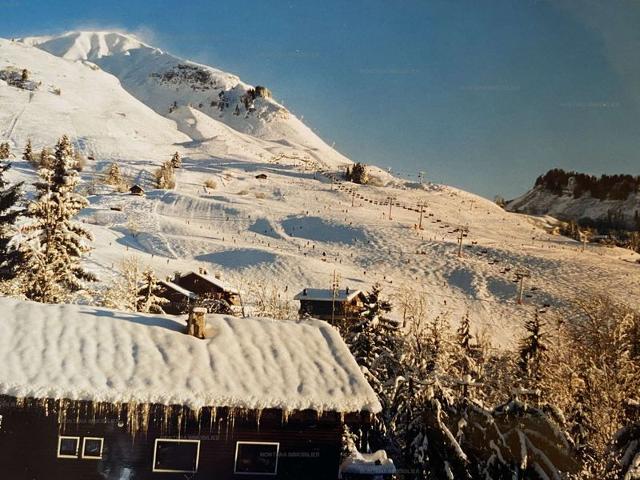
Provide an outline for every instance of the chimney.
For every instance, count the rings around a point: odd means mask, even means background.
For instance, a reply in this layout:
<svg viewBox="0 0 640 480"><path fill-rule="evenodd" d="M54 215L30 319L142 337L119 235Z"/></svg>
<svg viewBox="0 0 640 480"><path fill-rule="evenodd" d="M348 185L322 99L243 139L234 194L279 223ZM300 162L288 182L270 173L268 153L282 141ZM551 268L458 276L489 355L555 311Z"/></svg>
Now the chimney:
<svg viewBox="0 0 640 480"><path fill-rule="evenodd" d="M215 278L219 280L221 279L221 273L217 272L215 275Z"/></svg>
<svg viewBox="0 0 640 480"><path fill-rule="evenodd" d="M189 315L187 321L187 325L186 334L201 339L205 338L206 321L206 317L207 309L200 307L195 307L190 310Z"/></svg>
<svg viewBox="0 0 640 480"><path fill-rule="evenodd" d="M307 296L307 290L308 289L304 288L302 294L304 295L302 296Z"/></svg>
<svg viewBox="0 0 640 480"><path fill-rule="evenodd" d="M345 292L348 296L350 289L349 291L349 287L346 287Z"/></svg>

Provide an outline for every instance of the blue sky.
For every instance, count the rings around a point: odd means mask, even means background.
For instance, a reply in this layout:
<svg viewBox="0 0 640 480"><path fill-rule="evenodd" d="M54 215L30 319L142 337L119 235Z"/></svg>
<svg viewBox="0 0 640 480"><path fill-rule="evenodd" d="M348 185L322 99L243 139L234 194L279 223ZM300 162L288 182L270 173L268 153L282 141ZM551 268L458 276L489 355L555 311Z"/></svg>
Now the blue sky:
<svg viewBox="0 0 640 480"><path fill-rule="evenodd" d="M268 85L276 97L332 145L356 161L375 164L414 177L422 169L430 180L456 185L489 197L499 193L509 198L525 191L539 175L553 166L595 173L640 173L640 2L633 0L328 0L316 1L242 0L218 2L212 0L160 1L0 0L0 35L7 37L60 32L73 29L123 29L137 33L149 42L170 52L235 73L249 83Z"/></svg>

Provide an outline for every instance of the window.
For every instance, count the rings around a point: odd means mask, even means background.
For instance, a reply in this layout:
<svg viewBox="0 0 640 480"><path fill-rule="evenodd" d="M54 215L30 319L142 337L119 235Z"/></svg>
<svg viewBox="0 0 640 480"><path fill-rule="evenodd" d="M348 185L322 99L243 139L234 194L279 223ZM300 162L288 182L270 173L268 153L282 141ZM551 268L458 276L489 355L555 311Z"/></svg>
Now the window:
<svg viewBox="0 0 640 480"><path fill-rule="evenodd" d="M59 436L57 456L59 458L77 458L79 453L79 449L80 437L64 436Z"/></svg>
<svg viewBox="0 0 640 480"><path fill-rule="evenodd" d="M85 459L102 459L103 438L91 437L86 437L83 439L82 458Z"/></svg>
<svg viewBox="0 0 640 480"><path fill-rule="evenodd" d="M153 467L153 472L179 472L192 473L197 471L199 459L200 440L156 439L154 452Z"/></svg>
<svg viewBox="0 0 640 480"><path fill-rule="evenodd" d="M277 470L279 447L279 443L259 442L237 442L236 446L235 467L234 473L239 474L268 475L276 475Z"/></svg>

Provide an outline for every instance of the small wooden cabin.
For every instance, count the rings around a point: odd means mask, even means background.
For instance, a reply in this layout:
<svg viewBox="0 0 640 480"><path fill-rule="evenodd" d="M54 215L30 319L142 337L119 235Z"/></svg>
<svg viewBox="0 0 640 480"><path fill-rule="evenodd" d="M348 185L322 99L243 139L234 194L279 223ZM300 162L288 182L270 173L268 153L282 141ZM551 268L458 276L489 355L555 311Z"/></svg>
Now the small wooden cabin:
<svg viewBox="0 0 640 480"><path fill-rule="evenodd" d="M196 294L181 287L170 281L159 281L156 295L165 299L169 302L162 306L165 313L173 315L179 315L188 313L190 309L196 302L198 298Z"/></svg>
<svg viewBox="0 0 640 480"><path fill-rule="evenodd" d="M129 190L129 191L131 195L144 196L145 194L145 192L143 188L137 184L134 184Z"/></svg>
<svg viewBox="0 0 640 480"><path fill-rule="evenodd" d="M380 403L338 333L326 323L313 320L296 323L265 319L246 319L217 315L208 317L205 339L185 335L185 321L156 315L132 314L85 306L47 305L0 298L1 322L0 356L11 368L0 368L0 478L9 480L111 480L186 479L218 480L272 478L276 479L335 480L338 476L343 425L346 421L354 428L366 428L373 414L380 410Z"/></svg>
<svg viewBox="0 0 640 480"><path fill-rule="evenodd" d="M365 295L361 290L343 289L325 289L305 288L293 298L300 302L299 314L301 318L306 317L311 317L329 321L336 319L350 319L358 316L364 307Z"/></svg>
<svg viewBox="0 0 640 480"><path fill-rule="evenodd" d="M201 298L225 300L230 306L241 306L240 292L229 285L221 279L204 273L193 271L182 275L178 275L174 280L174 283L187 290L196 294Z"/></svg>

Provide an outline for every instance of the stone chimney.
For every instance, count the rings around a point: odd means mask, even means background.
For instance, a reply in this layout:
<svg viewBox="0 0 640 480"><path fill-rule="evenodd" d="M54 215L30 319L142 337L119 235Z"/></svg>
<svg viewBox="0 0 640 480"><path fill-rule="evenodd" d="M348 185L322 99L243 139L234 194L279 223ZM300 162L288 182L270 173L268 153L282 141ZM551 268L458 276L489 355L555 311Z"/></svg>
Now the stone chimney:
<svg viewBox="0 0 640 480"><path fill-rule="evenodd" d="M207 309L200 307L195 307L190 310L189 315L187 321L187 325L186 334L201 339L205 338L206 321L206 317Z"/></svg>

